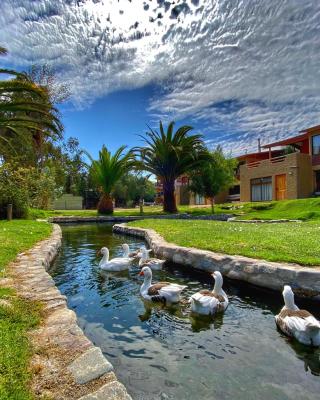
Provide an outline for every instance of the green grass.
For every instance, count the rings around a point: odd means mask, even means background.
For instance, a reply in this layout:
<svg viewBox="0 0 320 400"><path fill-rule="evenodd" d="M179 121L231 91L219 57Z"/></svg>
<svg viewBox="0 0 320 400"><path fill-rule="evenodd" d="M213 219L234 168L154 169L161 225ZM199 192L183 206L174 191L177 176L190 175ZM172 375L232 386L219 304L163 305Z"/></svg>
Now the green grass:
<svg viewBox="0 0 320 400"><path fill-rule="evenodd" d="M7 221L0 220L0 272L5 266L5 265L16 258L17 254L31 247L35 243L49 236L52 229L51 225L47 223L29 220L14 220L9 222Z"/></svg>
<svg viewBox="0 0 320 400"><path fill-rule="evenodd" d="M14 296L13 292L8 292L8 289L0 289L0 299L9 299L13 307L0 306L0 336L1 340L0 353L0 399L13 400L30 400L34 398L29 389L29 384L31 377L31 372L29 368L29 361L32 354L32 350L27 337L27 331L37 326L40 321L40 314L41 306L36 303L22 300Z"/></svg>
<svg viewBox="0 0 320 400"><path fill-rule="evenodd" d="M320 222L280 223L275 224L239 223L212 221L186 220L154 220L150 219L131 222L128 225L154 229L164 237L169 242L179 245L214 251L220 253L235 255L239 255L281 262L289 262L312 266L320 264L319 240L320 230Z"/></svg>
<svg viewBox="0 0 320 400"><path fill-rule="evenodd" d="M233 203L219 204L215 206L215 213L218 214L224 213L236 215L239 219L288 219L313 220L320 220L320 198L305 199L268 202L260 203L261 202L249 203ZM30 209L29 214L29 219L46 218L57 216L81 216L85 217L98 215L96 210L46 210ZM211 214L211 207L187 206L179 206L179 212L194 215L204 215ZM129 208L127 209L115 209L114 216L136 216L140 215L139 208ZM144 209L144 215L163 215L162 206L146 206Z"/></svg>
<svg viewBox="0 0 320 400"><path fill-rule="evenodd" d="M8 307L0 303L0 399L13 400L30 400L34 398L29 389L29 384L31 377L31 373L29 369L29 363L32 353L32 349L27 337L27 332L39 324L41 307L38 303L23 300L16 296L13 290L9 288L0 288L0 300L6 300L10 302L12 306ZM0 221L0 272L11 261L15 259L18 253L26 250L31 247L38 241L48 237L52 229L50 224L43 222L20 220L8 221Z"/></svg>

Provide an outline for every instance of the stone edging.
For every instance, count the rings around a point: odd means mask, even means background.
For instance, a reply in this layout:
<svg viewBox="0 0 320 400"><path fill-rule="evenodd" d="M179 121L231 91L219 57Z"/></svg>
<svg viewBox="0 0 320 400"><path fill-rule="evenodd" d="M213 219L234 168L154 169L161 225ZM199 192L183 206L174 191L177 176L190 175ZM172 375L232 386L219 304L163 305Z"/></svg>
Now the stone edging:
<svg viewBox="0 0 320 400"><path fill-rule="evenodd" d="M118 381L113 371L113 367L103 355L99 347L95 347L85 335L77 324L77 318L75 313L67 308L66 297L62 295L56 286L54 281L47 271L60 248L62 235L59 225L53 225L53 232L49 238L36 244L32 249L20 254L15 261L9 265L8 271L11 278L7 280L16 290L18 295L23 298L35 301L40 301L43 305L44 318L40 327L30 333L31 340L35 350L31 365L34 377L32 384L32 388L37 398L45 397L62 400L97 400L101 399L116 400L131 400L125 387Z"/></svg>
<svg viewBox="0 0 320 400"><path fill-rule="evenodd" d="M65 223L73 223L96 222L96 223L103 222L126 222L138 220L149 219L177 219L200 220L208 220L227 221L234 214L225 214L203 215L192 215L185 213L180 214L160 215L152 215L130 216L98 216L92 217L72 216L68 216L52 217L48 219L49 222L58 223L58 224Z"/></svg>
<svg viewBox="0 0 320 400"><path fill-rule="evenodd" d="M113 226L113 232L118 233L136 236L145 239L154 252L156 256L170 261L210 272L218 270L224 275L232 279L244 281L258 286L280 291L286 283L291 285L297 294L309 297L316 297L320 299L320 268L303 267L296 264L283 264L245 257L220 254L211 251L201 250L195 248L183 247L166 242L163 237L151 229L146 229L126 226L125 224L119 224Z"/></svg>
<svg viewBox="0 0 320 400"><path fill-rule="evenodd" d="M252 220L248 220L238 219L235 217L233 217L228 219L228 222L232 222L249 223L257 224L262 223L266 224L279 223L287 223L292 222L296 223L300 223L304 222L302 220L286 219L281 219L263 220L256 219Z"/></svg>

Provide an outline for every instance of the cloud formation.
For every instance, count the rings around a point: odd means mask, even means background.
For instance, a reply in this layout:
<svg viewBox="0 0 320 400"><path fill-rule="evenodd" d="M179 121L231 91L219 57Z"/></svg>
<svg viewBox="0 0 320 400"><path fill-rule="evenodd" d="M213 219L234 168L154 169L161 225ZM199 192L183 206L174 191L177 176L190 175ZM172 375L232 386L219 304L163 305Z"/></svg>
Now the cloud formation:
<svg viewBox="0 0 320 400"><path fill-rule="evenodd" d="M200 120L206 127L206 137L211 144L223 143L225 148L237 153L256 148L256 137L262 137L262 143L294 133L303 128L320 123L320 4L318 0L249 1L237 0L116 0L2 0L0 6L1 42L10 49L9 61L16 65L25 66L35 62L40 63L51 62L61 73L62 80L71 84L74 103L79 106L89 105L97 98L120 89L137 88L154 82L163 88L159 97L150 99L149 111L151 115L179 119L190 117Z"/></svg>

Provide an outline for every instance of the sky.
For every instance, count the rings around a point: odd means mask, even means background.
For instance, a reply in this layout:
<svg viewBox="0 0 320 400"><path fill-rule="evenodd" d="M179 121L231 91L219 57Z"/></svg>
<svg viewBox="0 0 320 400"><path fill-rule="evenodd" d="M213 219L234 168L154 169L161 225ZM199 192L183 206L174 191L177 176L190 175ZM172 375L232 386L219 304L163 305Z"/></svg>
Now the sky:
<svg viewBox="0 0 320 400"><path fill-rule="evenodd" d="M139 135L147 130L147 124L156 128L160 119L166 123L174 119L177 126L184 124L193 125L195 132L203 134L209 147L222 145L226 152L236 155L257 150L257 139L261 138L262 144L297 134L300 130L320 123L320 0L70 0L0 0L0 44L8 48L9 55L0 59L0 66L12 66L18 69L27 69L31 65L48 63L54 68L60 81L70 86L71 96L68 102L60 106L66 136L78 137L81 145L95 156L104 143L113 151L123 144L130 146L141 144Z"/></svg>

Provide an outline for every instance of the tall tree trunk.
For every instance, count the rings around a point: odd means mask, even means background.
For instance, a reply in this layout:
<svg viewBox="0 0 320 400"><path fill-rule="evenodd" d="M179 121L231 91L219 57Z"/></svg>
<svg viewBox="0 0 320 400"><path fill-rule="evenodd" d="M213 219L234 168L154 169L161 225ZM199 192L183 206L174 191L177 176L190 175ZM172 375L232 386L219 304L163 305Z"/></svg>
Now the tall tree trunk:
<svg viewBox="0 0 320 400"><path fill-rule="evenodd" d="M113 214L113 210L114 210L112 197L108 194L102 194L98 203L98 206L97 206L99 214Z"/></svg>
<svg viewBox="0 0 320 400"><path fill-rule="evenodd" d="M175 213L178 211L176 205L176 200L174 192L174 180L172 181L167 181L163 182L163 194L164 198L163 205L163 210L164 212Z"/></svg>

